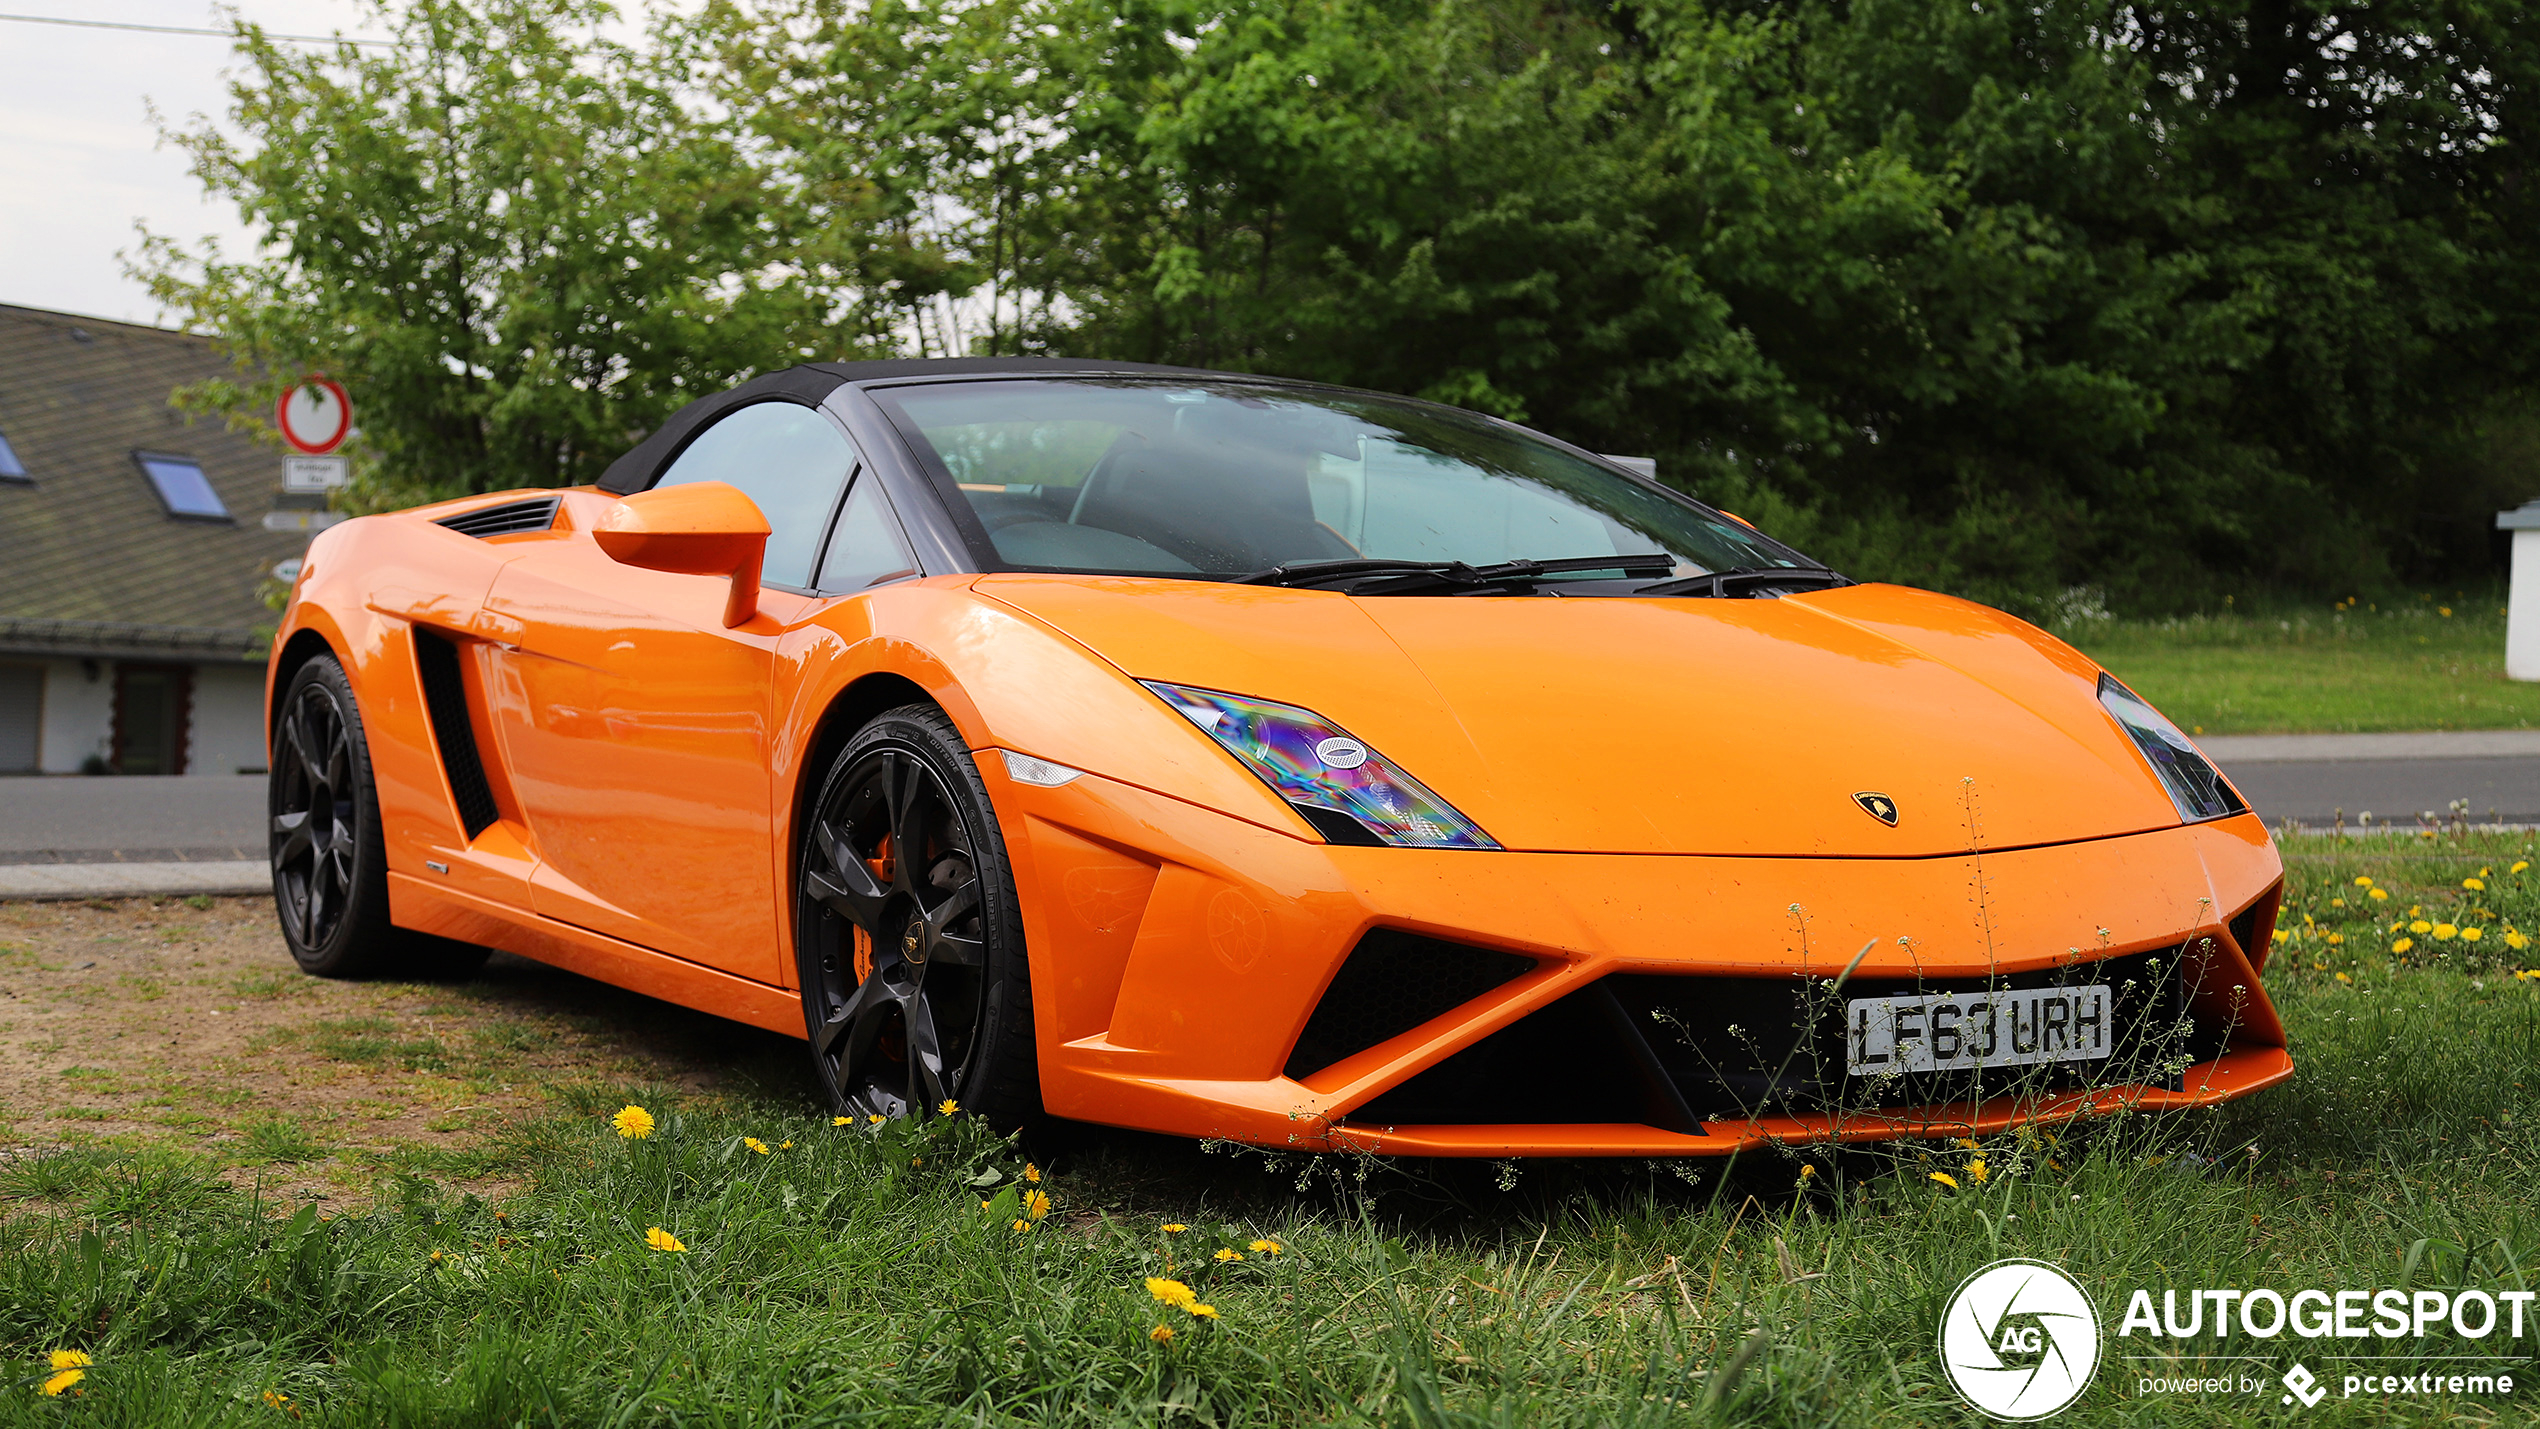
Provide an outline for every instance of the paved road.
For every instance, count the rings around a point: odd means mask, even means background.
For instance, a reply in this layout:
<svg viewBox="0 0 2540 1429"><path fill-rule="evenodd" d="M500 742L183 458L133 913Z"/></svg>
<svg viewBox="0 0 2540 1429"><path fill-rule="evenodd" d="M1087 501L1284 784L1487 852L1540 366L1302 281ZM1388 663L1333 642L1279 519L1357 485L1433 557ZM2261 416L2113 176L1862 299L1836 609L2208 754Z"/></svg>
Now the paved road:
<svg viewBox="0 0 2540 1429"><path fill-rule="evenodd" d="M2422 813L2446 817L2452 800L2466 800L2471 821L2540 824L2540 730L2412 734L2209 737L2198 741L2270 823L2331 824L2341 809L2350 829L2369 811L2375 824L2414 826Z"/></svg>
<svg viewBox="0 0 2540 1429"><path fill-rule="evenodd" d="M263 859L266 779L260 776L31 777L0 779L0 866L52 863L185 862Z"/></svg>
<svg viewBox="0 0 2540 1429"><path fill-rule="evenodd" d="M96 876L118 884L165 882L169 891L195 891L208 878L255 883L264 857L265 780L261 777L0 778L0 875L0 896L23 895L71 876L38 871L44 865L125 865L119 874ZM2209 737L2200 742L2271 823L2329 824L2341 808L2351 828L2369 811L2376 823L2412 826L2421 813L2445 814L2454 799L2466 800L2472 820L2540 824L2540 730L2471 733ZM198 864L228 864L228 870L174 868Z"/></svg>

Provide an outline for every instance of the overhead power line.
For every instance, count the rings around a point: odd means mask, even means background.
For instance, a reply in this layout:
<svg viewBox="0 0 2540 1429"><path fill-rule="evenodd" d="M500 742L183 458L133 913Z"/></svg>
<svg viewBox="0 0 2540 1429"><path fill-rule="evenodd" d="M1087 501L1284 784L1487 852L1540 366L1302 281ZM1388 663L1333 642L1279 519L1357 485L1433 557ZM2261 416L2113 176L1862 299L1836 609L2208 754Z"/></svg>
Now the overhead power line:
<svg viewBox="0 0 2540 1429"><path fill-rule="evenodd" d="M85 28L179 35L235 38L235 31L205 28L183 27L0 13L0 21L8 21ZM335 36L326 37L266 33L265 38L279 41L320 44L345 44L393 48L397 42L389 40Z"/></svg>

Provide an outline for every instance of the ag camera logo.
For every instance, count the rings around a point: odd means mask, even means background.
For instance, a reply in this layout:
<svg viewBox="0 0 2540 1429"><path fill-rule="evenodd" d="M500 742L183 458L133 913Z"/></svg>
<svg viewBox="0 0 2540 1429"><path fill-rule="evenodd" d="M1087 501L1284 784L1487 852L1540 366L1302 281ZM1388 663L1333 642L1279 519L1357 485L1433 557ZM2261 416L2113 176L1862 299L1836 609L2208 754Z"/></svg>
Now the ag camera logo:
<svg viewBox="0 0 2540 1429"><path fill-rule="evenodd" d="M1950 1384L1978 1411L2006 1421L2032 1421L2052 1416L2070 1405L2090 1382L2101 1352L2099 1318L2080 1285L2058 1267L2034 1260L2006 1259L1981 1268L1960 1285L1944 1307L1939 1335L1939 1354Z"/></svg>

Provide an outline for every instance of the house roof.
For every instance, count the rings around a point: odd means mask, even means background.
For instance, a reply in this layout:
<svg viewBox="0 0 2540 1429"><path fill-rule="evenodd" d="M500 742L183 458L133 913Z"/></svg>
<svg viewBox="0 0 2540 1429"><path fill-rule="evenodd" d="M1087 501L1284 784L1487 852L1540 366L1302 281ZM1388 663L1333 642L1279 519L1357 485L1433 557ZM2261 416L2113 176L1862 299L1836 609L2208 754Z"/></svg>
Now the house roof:
<svg viewBox="0 0 2540 1429"><path fill-rule="evenodd" d="M190 419L170 406L169 393L180 384L235 373L207 338L136 325L0 304L0 429L27 475L0 484L0 650L171 659L260 658L275 615L258 599L257 586L274 565L305 550L305 533L266 531L261 522L280 496L281 455L212 419ZM172 516L135 458L139 451L193 458L230 514L226 522Z"/></svg>

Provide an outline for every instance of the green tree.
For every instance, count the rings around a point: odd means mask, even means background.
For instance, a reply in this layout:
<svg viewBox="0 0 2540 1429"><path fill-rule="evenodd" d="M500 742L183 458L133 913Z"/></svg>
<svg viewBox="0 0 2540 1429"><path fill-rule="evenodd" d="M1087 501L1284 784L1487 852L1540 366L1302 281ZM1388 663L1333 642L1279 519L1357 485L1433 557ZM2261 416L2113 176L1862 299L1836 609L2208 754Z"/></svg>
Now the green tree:
<svg viewBox="0 0 2540 1429"><path fill-rule="evenodd" d="M209 121L175 134L208 191L230 198L264 243L243 261L147 237L137 265L156 296L193 326L217 334L242 366L239 380L189 389L180 399L260 425L280 385L322 370L354 393L368 499L392 503L502 488L587 481L678 405L771 366L863 352L880 338L787 270L791 218L759 163L705 116L685 78L691 53L669 40L637 50L599 33L613 12L595 0L423 0L374 13L396 48L302 52L242 25L229 133Z"/></svg>

